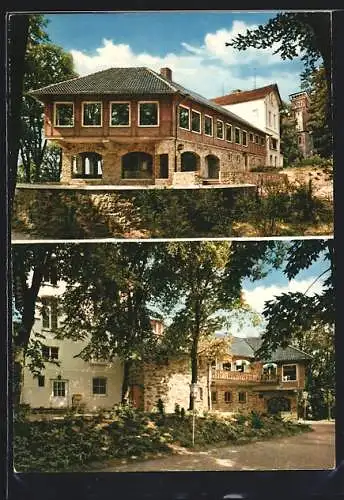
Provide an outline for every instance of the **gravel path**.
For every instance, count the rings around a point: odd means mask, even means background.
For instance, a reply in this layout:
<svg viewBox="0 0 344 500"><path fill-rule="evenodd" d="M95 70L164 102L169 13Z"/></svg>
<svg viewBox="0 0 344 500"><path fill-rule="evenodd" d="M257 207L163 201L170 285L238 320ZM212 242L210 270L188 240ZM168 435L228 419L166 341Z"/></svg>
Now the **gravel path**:
<svg viewBox="0 0 344 500"><path fill-rule="evenodd" d="M335 465L335 432L334 423L324 423L312 424L313 432L307 432L299 435L241 445L233 445L226 447L209 449L205 451L195 451L182 449L180 454L141 462L134 462L117 465L108 463L101 471L106 472L164 471L205 470L211 471L222 470L265 470L284 469L288 470L303 469L333 469Z"/></svg>

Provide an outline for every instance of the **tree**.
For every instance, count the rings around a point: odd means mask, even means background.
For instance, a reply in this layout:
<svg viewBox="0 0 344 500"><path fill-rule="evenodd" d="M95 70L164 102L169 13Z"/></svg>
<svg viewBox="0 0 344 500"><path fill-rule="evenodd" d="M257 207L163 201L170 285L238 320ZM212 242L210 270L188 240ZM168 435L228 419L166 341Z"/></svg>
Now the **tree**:
<svg viewBox="0 0 344 500"><path fill-rule="evenodd" d="M306 377L306 389L308 392L308 401L311 407L312 417L316 419L330 418L334 400L335 388L335 348L334 327L322 325L313 327L311 330L304 332L300 338L293 342L294 345L311 356L311 360L307 368Z"/></svg>
<svg viewBox="0 0 344 500"><path fill-rule="evenodd" d="M301 59L304 63L305 75L309 75L316 67L321 57L323 60L327 82L331 83L331 45L330 41L331 25L331 17L329 12L288 12L286 13L280 13L271 19L264 25L259 25L256 29L248 30L245 35L238 34L233 40L225 44L240 50L245 50L250 47L261 49L268 48L275 44L276 47L274 53L278 53L283 60L296 58L301 52Z"/></svg>
<svg viewBox="0 0 344 500"><path fill-rule="evenodd" d="M67 280L67 286L62 301L62 308L65 319L59 334L62 338L69 338L73 340L84 340L87 344L80 354L81 359L88 360L93 357L106 359L110 361L117 357L123 361L124 371L122 386L122 401L127 400L130 367L133 361L142 359L150 354L157 340L153 333L150 317L151 313L149 305L152 295L152 277L151 270L155 244L126 243L121 245L106 244L100 245L83 245L79 247L79 256L70 267L70 274Z"/></svg>
<svg viewBox="0 0 344 500"><path fill-rule="evenodd" d="M12 343L14 359L14 403L18 404L20 400L22 373L25 360L29 350L31 349L31 354L37 358L36 352L33 345L30 346L30 339L35 320L35 314L38 296L44 277L48 275L52 270L57 271L61 276L65 270L64 262L69 262L71 252L73 247L66 244L62 245L41 244L39 245L14 245L12 251L12 280L13 296L15 300L15 306L20 314L20 320L13 329L13 338Z"/></svg>
<svg viewBox="0 0 344 500"><path fill-rule="evenodd" d="M259 353L264 356L268 355L279 346L285 347L293 341L302 341L305 332L309 332L316 328L323 328L327 329L333 327L335 319L334 286L334 240L322 240L299 240L292 243L287 252L286 263L284 271L289 280L295 278L301 270L309 268L312 263L322 258L329 266L321 273L304 293L298 292L283 293L272 300L266 302L263 314L267 322L266 330L263 336L263 342ZM314 284L322 278L324 278L322 290L312 295L308 295Z"/></svg>
<svg viewBox="0 0 344 500"><path fill-rule="evenodd" d="M313 97L318 103L314 105L317 109L321 108L321 118L315 118L317 133L324 139L314 138L318 141L319 154L324 154L327 158L331 153L332 112L330 98L332 64L331 47L331 17L329 12L290 12L278 14L264 25L260 25L256 29L248 30L244 36L240 34L225 45L241 50L251 47L264 49L276 44L275 54L279 53L283 60L292 59L300 55L304 65L304 71L301 77L303 87L305 87L310 78L317 78L317 88ZM316 73L322 58L323 64L321 71ZM319 96L315 95L319 91Z"/></svg>
<svg viewBox="0 0 344 500"><path fill-rule="evenodd" d="M333 152L333 140L328 118L329 96L327 82L325 76L325 70L323 66L318 67L320 68L314 70L304 82L303 87L308 91L310 98L309 116L307 125L312 134L315 152L324 158L328 158L332 156Z"/></svg>
<svg viewBox="0 0 344 500"><path fill-rule="evenodd" d="M281 111L281 125L280 129L281 141L281 151L283 155L285 165L289 165L294 163L298 161L302 158L302 154L298 146L298 136L296 126L296 120L291 119L291 112L290 107L287 103L283 103L283 107Z"/></svg>
<svg viewBox="0 0 344 500"><path fill-rule="evenodd" d="M19 147L20 127L21 127L20 116L23 84L25 49L29 30L29 20L27 15L9 15L8 32L8 79L7 84L11 91L9 94L7 118L8 130L8 139L7 143L8 151L8 185L9 199L12 207L14 196L16 183ZM4 181L7 179L3 175Z"/></svg>
<svg viewBox="0 0 344 500"><path fill-rule="evenodd" d="M191 384L198 384L198 359L200 343L206 338L214 336L216 331L224 325L225 316L234 309L245 307L241 295L241 281L246 276L255 279L262 276L264 271L264 261L278 265L279 256L275 243L261 242L255 242L232 244L228 242L216 242L204 241L200 242L178 242L170 243L159 249L154 270L156 274L156 300L163 311L172 316L172 321L166 332L165 341L170 347L171 352L189 352L191 364ZM194 409L194 393L190 390L190 409Z"/></svg>
<svg viewBox="0 0 344 500"><path fill-rule="evenodd" d="M51 43L45 30L47 22L42 15L29 16L29 33L26 54L24 64L24 94L22 104L22 131L20 141L20 153L26 182L37 182L41 180L42 172L42 165L48 164L52 157L47 148L47 140L43 136L43 105L30 95L29 91L78 76L74 71L72 56L65 52L62 48Z"/></svg>

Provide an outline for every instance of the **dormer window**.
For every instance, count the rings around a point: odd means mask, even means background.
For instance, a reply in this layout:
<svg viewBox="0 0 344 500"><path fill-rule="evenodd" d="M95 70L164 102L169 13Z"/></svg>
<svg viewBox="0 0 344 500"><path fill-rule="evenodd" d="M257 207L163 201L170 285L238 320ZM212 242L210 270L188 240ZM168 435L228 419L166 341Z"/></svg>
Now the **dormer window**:
<svg viewBox="0 0 344 500"><path fill-rule="evenodd" d="M54 125L57 127L74 127L74 104L71 102L54 102Z"/></svg>
<svg viewBox="0 0 344 500"><path fill-rule="evenodd" d="M85 127L102 127L102 102L82 102L82 125Z"/></svg>

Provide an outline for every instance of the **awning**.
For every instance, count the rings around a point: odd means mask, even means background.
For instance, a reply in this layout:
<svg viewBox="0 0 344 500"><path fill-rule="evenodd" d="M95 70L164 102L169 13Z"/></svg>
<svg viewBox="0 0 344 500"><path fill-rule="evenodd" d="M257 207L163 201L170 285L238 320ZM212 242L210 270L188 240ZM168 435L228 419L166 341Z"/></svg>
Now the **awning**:
<svg viewBox="0 0 344 500"><path fill-rule="evenodd" d="M263 368L277 368L277 364L275 363L269 362L271 363L267 363L263 365Z"/></svg>

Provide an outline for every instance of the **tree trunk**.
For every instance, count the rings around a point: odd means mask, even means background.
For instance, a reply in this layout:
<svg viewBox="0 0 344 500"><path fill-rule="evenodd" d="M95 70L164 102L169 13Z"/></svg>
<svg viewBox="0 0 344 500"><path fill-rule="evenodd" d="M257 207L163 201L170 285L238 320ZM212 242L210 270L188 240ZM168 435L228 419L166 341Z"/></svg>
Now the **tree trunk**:
<svg viewBox="0 0 344 500"><path fill-rule="evenodd" d="M198 380L198 347L200 332L200 303L199 299L196 299L195 304L195 322L193 336L193 340L191 350L191 384L197 384ZM195 406L195 395L193 390L190 390L189 410L193 410Z"/></svg>
<svg viewBox="0 0 344 500"><path fill-rule="evenodd" d="M12 208L13 204L16 184L18 159L20 130L20 119L24 69L24 62L29 23L27 15L17 14L9 16L8 57L8 61L9 73L8 80L10 91L8 105L7 121L8 127L8 188L10 207ZM5 182L5 175L3 177Z"/></svg>
<svg viewBox="0 0 344 500"><path fill-rule="evenodd" d="M123 366L123 377L121 393L121 403L124 404L128 403L129 393L129 376L130 372L131 362L127 360L125 360Z"/></svg>

